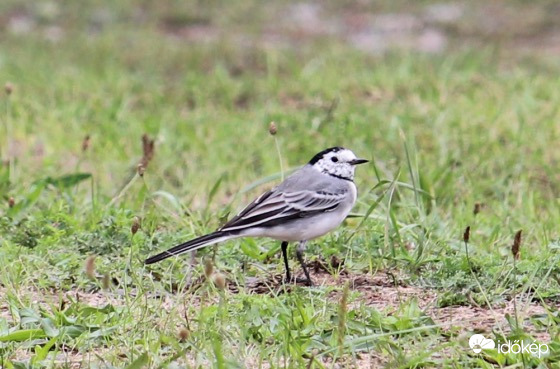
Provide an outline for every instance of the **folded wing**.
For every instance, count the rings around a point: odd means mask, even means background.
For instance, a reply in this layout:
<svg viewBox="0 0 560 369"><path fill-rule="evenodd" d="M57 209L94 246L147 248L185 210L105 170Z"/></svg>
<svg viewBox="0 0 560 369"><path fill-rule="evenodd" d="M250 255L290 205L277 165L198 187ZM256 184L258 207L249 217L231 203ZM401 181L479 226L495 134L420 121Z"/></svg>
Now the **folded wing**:
<svg viewBox="0 0 560 369"><path fill-rule="evenodd" d="M271 190L262 195L244 209L221 228L220 231L238 231L252 227L272 227L290 220L311 216L319 213L332 211L336 209L345 198L347 192L346 190L334 193L322 191L306 191L282 192Z"/></svg>

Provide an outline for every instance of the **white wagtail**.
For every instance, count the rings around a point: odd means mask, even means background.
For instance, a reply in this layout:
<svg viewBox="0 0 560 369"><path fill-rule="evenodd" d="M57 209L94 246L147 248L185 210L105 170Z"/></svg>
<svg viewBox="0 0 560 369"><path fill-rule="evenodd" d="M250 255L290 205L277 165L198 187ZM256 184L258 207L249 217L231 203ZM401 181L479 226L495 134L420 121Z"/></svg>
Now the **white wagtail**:
<svg viewBox="0 0 560 369"><path fill-rule="evenodd" d="M357 158L353 152L341 147L333 147L318 153L304 166L289 176L278 186L264 193L246 207L237 215L216 231L181 244L147 259L146 264L156 263L169 257L191 251L220 242L241 237L268 237L281 241L281 248L286 271L286 281L291 280L287 254L288 243L298 241L296 255L306 277L306 284L313 285L303 259L303 252L308 241L324 235L339 225L346 217L356 201L357 190L353 180L356 165L368 162L368 160Z"/></svg>

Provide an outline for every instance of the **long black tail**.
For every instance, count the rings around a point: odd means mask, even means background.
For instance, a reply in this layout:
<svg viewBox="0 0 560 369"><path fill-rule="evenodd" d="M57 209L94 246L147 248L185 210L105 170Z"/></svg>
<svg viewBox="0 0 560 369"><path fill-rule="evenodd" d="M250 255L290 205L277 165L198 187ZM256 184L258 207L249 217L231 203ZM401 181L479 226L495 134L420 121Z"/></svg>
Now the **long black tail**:
<svg viewBox="0 0 560 369"><path fill-rule="evenodd" d="M175 246L166 251L151 257L145 260L145 264L152 264L173 256L181 254L189 251L193 251L206 246L210 245L236 237L236 235L229 232L216 231L216 232L211 233Z"/></svg>

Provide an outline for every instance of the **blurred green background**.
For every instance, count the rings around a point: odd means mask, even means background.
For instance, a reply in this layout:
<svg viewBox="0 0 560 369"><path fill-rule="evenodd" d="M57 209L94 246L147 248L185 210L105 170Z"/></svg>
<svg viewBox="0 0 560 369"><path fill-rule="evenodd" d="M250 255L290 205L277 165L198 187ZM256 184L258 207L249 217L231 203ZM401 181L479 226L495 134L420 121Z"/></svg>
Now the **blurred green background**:
<svg viewBox="0 0 560 369"><path fill-rule="evenodd" d="M60 367L76 365L190 365L194 367L333 367L339 363L353 367L487 367L514 365L553 367L556 353L542 359L492 353L476 357L466 347L465 332L481 331L493 337L532 338L558 346L558 225L560 221L560 112L560 4L556 1L485 1L451 2L418 1L230 2L206 1L5 1L0 2L0 158L0 263L6 266L0 277L0 357L5 367ZM141 262L148 255L215 228L257 194L280 180L280 158L289 170L305 163L318 151L337 144L347 147L373 163L358 170L356 182L361 194L352 216L343 227L310 245L308 261L329 271L315 268L316 289L294 288L290 293L278 293L273 278L282 273L274 241L240 240L200 252L192 269L187 256L146 269ZM225 293L206 281L198 261L208 257L228 280ZM154 143L154 154L141 178L137 173L144 135ZM511 253L513 234L522 228L521 260L514 262ZM472 226L469 261L462 240L464 228ZM272 120L279 128L274 138L267 131ZM142 229L135 235L129 231L136 221ZM176 332L186 328L188 340Z"/></svg>

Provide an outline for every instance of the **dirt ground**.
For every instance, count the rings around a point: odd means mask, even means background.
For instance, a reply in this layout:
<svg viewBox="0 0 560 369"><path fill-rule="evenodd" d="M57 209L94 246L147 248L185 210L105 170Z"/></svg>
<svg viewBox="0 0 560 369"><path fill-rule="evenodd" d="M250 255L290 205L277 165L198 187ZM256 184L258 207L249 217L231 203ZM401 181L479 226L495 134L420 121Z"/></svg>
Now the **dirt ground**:
<svg viewBox="0 0 560 369"><path fill-rule="evenodd" d="M411 299L416 299L420 308L444 331L464 332L465 342L471 333L499 332L507 334L510 330L509 325L505 318L506 314L514 315L514 302L510 301L498 306L449 306L441 308L437 306L437 290L406 285L400 282L395 283L393 278L383 271L373 275L342 274L335 277L323 271L316 272L311 275L316 286L341 286L348 282L351 290L359 292L361 297L349 305L349 311L361 304L374 308L389 315L395 312L401 304ZM546 314L545 309L537 303L528 301L524 296L519 296L517 303L518 317L525 330L539 340L546 342L550 340L549 334L538 327L534 326L528 318L540 314ZM121 293L89 293L81 291L68 291L65 295L93 307L103 307L109 303L118 306L124 304ZM278 275L270 279L256 279L249 282L246 291L250 293L289 293L294 286L282 284L282 277ZM97 362L102 360L102 349L90 354L82 353L70 349L66 352L61 353L57 359L59 363L72 364L72 367L78 367L85 362ZM359 354L346 364L352 367L363 368L379 367L387 363L375 352L367 354ZM33 298L33 305L42 305L47 308L60 300L59 294L27 291ZM176 307L177 294L176 295L156 296L152 298L163 299L160 306L168 311ZM5 318L9 322L13 321L12 315L7 305L3 303L0 307L0 318ZM228 283L229 293L238 293L238 287ZM29 358L30 352L22 350L19 358L23 360ZM330 298L339 300L341 291L331 292ZM0 295L5 295L6 287L0 286ZM327 364L327 358L322 358L321 362ZM189 300L190 304L199 300ZM345 363L340 363L341 367L345 367ZM246 367L253 367L247 362Z"/></svg>

